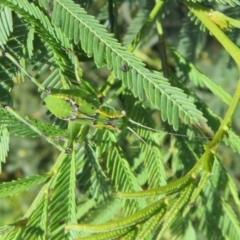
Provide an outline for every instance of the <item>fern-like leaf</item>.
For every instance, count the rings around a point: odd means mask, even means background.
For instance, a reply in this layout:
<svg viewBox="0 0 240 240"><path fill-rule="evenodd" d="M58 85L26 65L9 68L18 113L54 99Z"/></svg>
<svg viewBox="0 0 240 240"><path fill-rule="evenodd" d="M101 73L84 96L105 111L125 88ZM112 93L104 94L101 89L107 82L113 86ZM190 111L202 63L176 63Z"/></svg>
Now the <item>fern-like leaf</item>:
<svg viewBox="0 0 240 240"><path fill-rule="evenodd" d="M162 208L158 213L150 218L143 226L140 230L137 237L139 238L137 239L148 239L148 238L152 239L154 234L154 230L158 225L159 227L159 223L163 217L167 210L165 209L167 208Z"/></svg>
<svg viewBox="0 0 240 240"><path fill-rule="evenodd" d="M61 85L68 85L68 80L66 77L74 78L74 72L72 68L69 72L69 68L73 65L68 63L68 59L66 56L66 52L61 47L73 49L68 39L66 39L60 31L55 29L51 24L49 20L45 14L36 6L32 4L25 0L21 1L9 1L7 0L0 3L4 4L10 8L12 8L17 13L29 22L34 30L38 35L43 42L48 44L50 48L54 58L53 62L60 66L54 70L47 79L57 79L57 83L53 84L53 83L48 87L55 87ZM45 62L45 72L47 68L48 70L50 65ZM31 47L29 50L29 55L31 55ZM59 44L61 39L62 44L63 45ZM28 42L30 39L28 35ZM49 85L44 84L45 86Z"/></svg>
<svg viewBox="0 0 240 240"><path fill-rule="evenodd" d="M46 226L47 217L48 209L48 196L49 195L45 194L42 199L39 203L38 205L32 213L30 217L28 218L25 231L23 233L23 238L27 240L31 240L34 236L35 239L46 239L47 236L46 235L47 231Z"/></svg>
<svg viewBox="0 0 240 240"><path fill-rule="evenodd" d="M222 201L221 201L224 208L224 211L225 213L220 220L220 222L221 228L225 237L230 236L232 236L231 239L239 239L240 233L240 227L239 220L236 216L233 209L232 208L223 198Z"/></svg>
<svg viewBox="0 0 240 240"><path fill-rule="evenodd" d="M111 178L116 188L116 191L132 191L141 190L141 188L138 183L130 168L130 167L126 159L122 156L117 147L112 147L111 153L110 151L107 158L107 164L108 170L111 175ZM126 200L125 204L129 207L126 210L126 214L128 215L144 207L146 203L142 200L136 201L138 200L132 199L134 200ZM108 142L109 140L110 139L115 137L108 131L109 136L108 137ZM106 142L107 139L102 140Z"/></svg>
<svg viewBox="0 0 240 240"><path fill-rule="evenodd" d="M76 193L75 189L76 181L76 167L75 169L76 160L75 151L73 151L72 156L65 156L62 162L58 173L52 186L56 191L54 192L49 205L51 220L49 225L49 229L51 233L51 239L64 239L65 237L70 238L70 237L74 238L78 237L78 233L70 231L65 235L63 227L65 226L61 224L61 222L70 223L77 223L76 212Z"/></svg>
<svg viewBox="0 0 240 240"><path fill-rule="evenodd" d="M78 177L78 181L81 182L82 185L86 185L85 188L88 188L90 193L93 198L97 198L97 196L104 196L105 199L109 194L109 191L106 179L108 179L107 178L102 169L98 161L98 158L96 154L96 149L93 149L93 143L85 141L85 152L84 156L85 160L85 164L83 167L83 174L82 174Z"/></svg>
<svg viewBox="0 0 240 240"><path fill-rule="evenodd" d="M145 165L144 167L148 173L148 183L150 188L158 187L166 183L165 169L164 169L161 150L158 146L161 138L157 136L160 134L154 134L154 132L148 130L140 127L136 125L132 124L131 126L142 139L140 142L140 149L143 160ZM127 115L130 119L149 127L154 128L153 120L148 117L151 115L151 110L146 108L132 96L129 91L124 94ZM147 144L141 141L147 141Z"/></svg>
<svg viewBox="0 0 240 240"><path fill-rule="evenodd" d="M11 10L9 8L5 7L0 10L0 45L2 48L4 44L5 45L11 32L13 31L13 23L12 19Z"/></svg>
<svg viewBox="0 0 240 240"><path fill-rule="evenodd" d="M1 236L1 239L4 240L10 240L8 239L14 240L18 240L21 235L21 232L22 228L18 227L13 227L10 229L11 230L4 233L3 232L3 236Z"/></svg>
<svg viewBox="0 0 240 240"><path fill-rule="evenodd" d="M0 124L4 124L8 129L10 133L18 136L27 137L35 137L39 136L39 134L35 132L18 119L17 119L12 115L5 109L4 108L0 108ZM56 126L53 126L45 124L36 120L31 119L27 119L27 120L31 125L35 127L41 132L45 135L49 135L50 137L57 138L59 137L64 138L68 138L69 134L66 129L62 129Z"/></svg>
<svg viewBox="0 0 240 240"><path fill-rule="evenodd" d="M178 199L168 211L165 215L164 217L164 221L162 225L161 229L156 239L160 240L162 235L167 228L172 222L180 211L188 201L194 189L194 183L190 183L186 188L181 194L181 195Z"/></svg>
<svg viewBox="0 0 240 240"><path fill-rule="evenodd" d="M36 186L46 181L51 176L48 174L45 174L41 175L37 175L35 176L22 179L19 179L15 181L3 183L0 184L0 199L9 196L25 191L32 187Z"/></svg>
<svg viewBox="0 0 240 240"><path fill-rule="evenodd" d="M9 151L9 134L7 129L4 125L0 125L0 174L2 170L1 166L1 162L4 163L6 159L8 151Z"/></svg>
<svg viewBox="0 0 240 240"><path fill-rule="evenodd" d="M198 206L200 223L199 227L205 234L209 238L216 238L224 239L227 235L231 239L238 239L240 235L239 234L239 223L235 215L233 210L230 206L226 206L226 202L227 198L223 198L221 195L221 191L227 195L228 183L229 178L226 173L226 171L220 164L218 160L214 162L213 170L214 174L209 177L211 179L207 183L201 194L202 198L201 197L202 202L200 206Z"/></svg>

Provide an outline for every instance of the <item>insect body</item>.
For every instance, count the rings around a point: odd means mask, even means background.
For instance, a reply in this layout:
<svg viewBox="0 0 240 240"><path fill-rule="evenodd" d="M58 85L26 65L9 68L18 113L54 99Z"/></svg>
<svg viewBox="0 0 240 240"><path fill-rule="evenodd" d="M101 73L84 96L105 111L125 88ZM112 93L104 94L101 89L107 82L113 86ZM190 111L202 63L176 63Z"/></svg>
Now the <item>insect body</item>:
<svg viewBox="0 0 240 240"><path fill-rule="evenodd" d="M44 101L48 109L57 117L64 120L73 121L83 125L93 125L94 127L103 128L120 129L127 120L127 119L124 113L116 110L108 105L101 105L98 99L94 96L90 94L83 88L77 89L52 89L50 94L46 97Z"/></svg>

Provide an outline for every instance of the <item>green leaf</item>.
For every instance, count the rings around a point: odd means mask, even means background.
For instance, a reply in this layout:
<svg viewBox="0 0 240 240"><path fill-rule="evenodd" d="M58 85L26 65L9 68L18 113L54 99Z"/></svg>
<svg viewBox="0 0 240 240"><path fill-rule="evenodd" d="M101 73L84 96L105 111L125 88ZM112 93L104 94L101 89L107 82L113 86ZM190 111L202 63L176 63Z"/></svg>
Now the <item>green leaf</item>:
<svg viewBox="0 0 240 240"><path fill-rule="evenodd" d="M66 237L63 229L64 225L60 224L63 220L66 223L77 223L76 210L76 192L75 188L76 182L76 158L75 151L73 151L71 156L64 155L61 165L57 174L51 187L56 190L53 194L50 201L49 208L50 209L49 213L51 217L49 227L50 232L51 236L51 239L56 239L56 236L63 238ZM75 238L79 236L76 232L70 231L67 234L68 237Z"/></svg>
<svg viewBox="0 0 240 240"><path fill-rule="evenodd" d="M48 180L50 176L50 174L45 174L41 175L38 175L30 177L24 178L25 179L20 179L10 182L1 183L0 186L0 199L3 198L25 191L44 182Z"/></svg>
<svg viewBox="0 0 240 240"><path fill-rule="evenodd" d="M11 9L5 7L0 10L0 45L1 47L6 44L7 41L10 34L13 30L13 23L12 18Z"/></svg>
<svg viewBox="0 0 240 240"><path fill-rule="evenodd" d="M181 195L178 199L168 211L165 215L164 218L163 223L156 239L161 239L162 235L167 228L169 226L179 213L180 211L188 201L194 189L194 183L190 183L181 194Z"/></svg>
<svg viewBox="0 0 240 240"><path fill-rule="evenodd" d="M0 125L0 173L2 172L1 163L1 162L5 163L6 159L9 149L9 134L7 129L4 125Z"/></svg>
<svg viewBox="0 0 240 240"><path fill-rule="evenodd" d="M236 215L234 211L230 205L223 199L221 201L224 208L225 215L220 219L220 223L222 231L225 237L232 236L231 239L238 239L238 238L240 235L240 227L239 220ZM236 237L233 237L234 236Z"/></svg>
<svg viewBox="0 0 240 240"><path fill-rule="evenodd" d="M121 198L128 198L132 199L139 198L144 198L152 196L157 196L165 194L171 194L178 191L179 189L183 188L187 185L192 181L192 179L191 175L185 175L185 176L179 179L175 180L164 186L139 192L118 192L118 196Z"/></svg>
<svg viewBox="0 0 240 240"><path fill-rule="evenodd" d="M46 236L47 231L47 227L45 223L46 223L48 215L48 194L44 195L42 200L40 201L38 205L35 209L30 216L27 221L26 228L23 232L22 236L27 240L29 239L29 240L33 238L33 237L37 239L44 239L48 236Z"/></svg>
<svg viewBox="0 0 240 240"><path fill-rule="evenodd" d="M91 224L71 224L66 226L66 229L72 229L80 231L97 232L106 232L127 227L134 225L150 217L157 212L162 208L164 208L164 204L165 205L163 200L160 200L139 211L120 220L113 221L108 223L95 225Z"/></svg>

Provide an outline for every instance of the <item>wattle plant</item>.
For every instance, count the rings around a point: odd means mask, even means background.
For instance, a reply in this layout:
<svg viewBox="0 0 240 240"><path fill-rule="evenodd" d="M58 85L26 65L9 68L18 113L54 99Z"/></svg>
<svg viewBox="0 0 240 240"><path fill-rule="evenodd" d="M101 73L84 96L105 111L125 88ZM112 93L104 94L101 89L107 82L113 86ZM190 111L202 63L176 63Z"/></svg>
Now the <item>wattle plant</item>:
<svg viewBox="0 0 240 240"><path fill-rule="evenodd" d="M14 217L18 207L11 207L11 217L1 213L0 239L136 239L188 239L202 239L203 233L207 239L240 239L239 212L233 212L240 207L237 173L225 164L231 155L224 159L225 144L237 154L231 160L239 168L240 138L232 128L239 125L233 118L237 111L240 95L240 81L237 81L240 62L240 50L238 44L240 21L240 2L236 0L224 0L207 3L203 1L124 1L112 0L106 1L38 0L32 2L25 0L0 0L0 12L0 156L2 176L8 173L8 164L33 166L34 173L0 182L1 211L22 193L39 185L32 201L18 218ZM201 53L211 52L213 38L219 42L218 48L222 56L211 70L228 69L228 80L235 91L230 95L222 84L216 82L200 70ZM46 142L44 150L33 149L35 158L24 164L12 157L10 145L16 135L25 140L35 138ZM23 113L14 93L17 85L30 85L34 84L35 96L29 99L20 91L19 95L30 107L30 102L37 98L45 107L44 117L39 114L28 116ZM178 19L175 12L179 13L179 35L177 44L170 41L169 19ZM54 157L47 158L46 170L36 166L37 158L50 149L56 149ZM211 94L211 98L219 100L213 109L205 94L199 98L200 89ZM227 107L222 118L219 109L224 103ZM132 20L126 28L127 17L126 10ZM35 105L36 113L39 106Z"/></svg>

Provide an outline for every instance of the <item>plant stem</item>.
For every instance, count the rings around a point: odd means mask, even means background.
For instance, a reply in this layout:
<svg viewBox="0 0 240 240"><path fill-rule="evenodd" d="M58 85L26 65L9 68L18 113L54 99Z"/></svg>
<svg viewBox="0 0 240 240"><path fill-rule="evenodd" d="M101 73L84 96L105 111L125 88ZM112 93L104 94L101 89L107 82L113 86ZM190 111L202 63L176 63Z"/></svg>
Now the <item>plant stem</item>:
<svg viewBox="0 0 240 240"><path fill-rule="evenodd" d="M227 133L227 132L230 128L232 123L233 117L234 114L237 109L239 103L240 97L240 79L239 79L236 91L235 92L232 100L230 104L226 114L217 132L212 140L206 145L206 149L210 149L216 146L223 138Z"/></svg>

